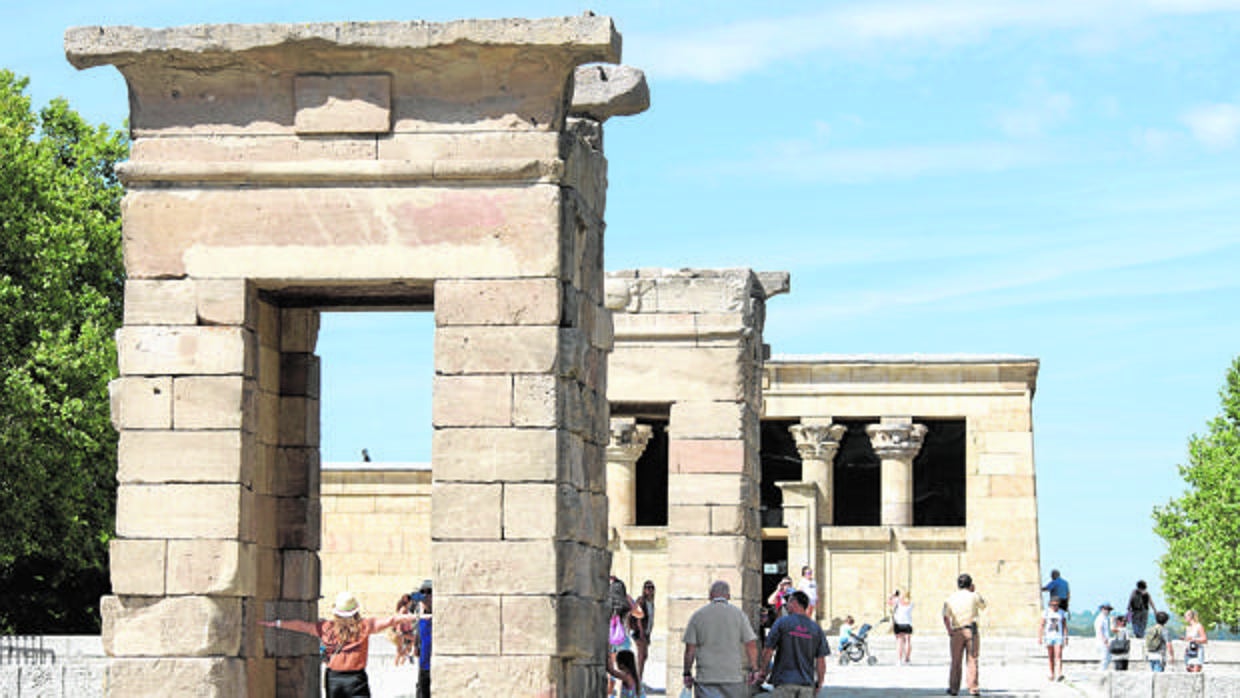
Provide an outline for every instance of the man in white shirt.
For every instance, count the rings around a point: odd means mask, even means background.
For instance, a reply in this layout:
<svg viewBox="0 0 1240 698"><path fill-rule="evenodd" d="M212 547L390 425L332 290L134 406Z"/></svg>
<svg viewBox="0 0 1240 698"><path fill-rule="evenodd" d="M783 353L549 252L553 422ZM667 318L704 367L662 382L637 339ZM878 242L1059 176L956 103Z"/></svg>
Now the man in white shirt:
<svg viewBox="0 0 1240 698"><path fill-rule="evenodd" d="M985 602L975 590L970 574L960 574L957 580L958 590L948 597L943 607L943 619L950 638L951 666L949 676L948 695L958 695L961 681L962 664L966 665L966 681L970 695L980 695L978 670L979 654L978 615L985 606Z"/></svg>
<svg viewBox="0 0 1240 698"><path fill-rule="evenodd" d="M1099 608L1094 624L1095 637L1099 646L1100 658L1099 669L1104 671L1108 669L1111 661L1110 642L1112 638L1110 613L1113 608L1109 603L1103 603Z"/></svg>
<svg viewBox="0 0 1240 698"><path fill-rule="evenodd" d="M809 606L807 610L807 615L812 618L816 618L816 612L818 596L818 592L812 568L806 564L801 571L801 578L798 582L797 586L797 590L805 593L809 599Z"/></svg>

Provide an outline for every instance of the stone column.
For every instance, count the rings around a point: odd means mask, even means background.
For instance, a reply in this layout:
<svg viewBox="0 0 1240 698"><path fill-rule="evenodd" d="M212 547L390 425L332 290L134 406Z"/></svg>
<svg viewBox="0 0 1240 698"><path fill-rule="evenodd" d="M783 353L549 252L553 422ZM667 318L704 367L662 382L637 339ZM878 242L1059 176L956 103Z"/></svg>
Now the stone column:
<svg viewBox="0 0 1240 698"><path fill-rule="evenodd" d="M611 537L616 539L619 528L636 524L636 463L644 451L653 433L651 426L637 424L635 418L611 418L610 423L610 440L606 450L607 469L608 524Z"/></svg>
<svg viewBox="0 0 1240 698"><path fill-rule="evenodd" d="M839 448L841 440L847 429L843 424L832 424L831 418L821 419L805 418L800 424L789 427L802 462L802 481L816 484L818 489L817 524L830 526L833 522L833 462Z"/></svg>
<svg viewBox="0 0 1240 698"><path fill-rule="evenodd" d="M867 426L866 430L876 454L881 458L882 475L881 523L885 526L913 526L913 460L920 450L926 430L924 425L912 423L911 417L883 417L881 423Z"/></svg>

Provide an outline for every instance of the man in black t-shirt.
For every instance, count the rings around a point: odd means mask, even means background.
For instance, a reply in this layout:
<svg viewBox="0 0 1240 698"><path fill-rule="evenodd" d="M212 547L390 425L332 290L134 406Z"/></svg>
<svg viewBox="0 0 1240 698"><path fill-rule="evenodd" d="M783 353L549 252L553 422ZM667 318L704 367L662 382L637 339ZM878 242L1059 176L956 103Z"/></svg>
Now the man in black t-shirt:
<svg viewBox="0 0 1240 698"><path fill-rule="evenodd" d="M814 698L821 689L825 680L825 658L830 653L825 635L820 626L807 614L810 603L809 596L800 590L790 594L787 605L790 614L778 619L771 628L766 639L761 665L767 672L767 680L777 687L777 694L782 697L799 698ZM776 661L771 665L772 654Z"/></svg>
<svg viewBox="0 0 1240 698"><path fill-rule="evenodd" d="M1140 580L1136 583L1136 587L1130 594L1127 610L1133 636L1140 638L1144 637L1150 611L1157 611L1147 590L1147 586L1145 580Z"/></svg>

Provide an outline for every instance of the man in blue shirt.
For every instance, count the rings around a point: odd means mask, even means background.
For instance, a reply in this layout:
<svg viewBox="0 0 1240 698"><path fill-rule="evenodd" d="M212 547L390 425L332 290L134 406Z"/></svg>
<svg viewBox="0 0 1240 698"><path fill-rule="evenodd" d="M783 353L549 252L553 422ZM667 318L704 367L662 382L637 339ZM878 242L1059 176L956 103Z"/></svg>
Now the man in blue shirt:
<svg viewBox="0 0 1240 698"><path fill-rule="evenodd" d="M778 619L771 628L766 638L761 665L768 670L767 680L777 688L775 694L781 698L815 698L825 682L825 657L830 653L825 635L821 628L807 613L812 600L802 590L791 593L787 603L789 614ZM771 664L771 655L775 655L775 663Z"/></svg>
<svg viewBox="0 0 1240 698"><path fill-rule="evenodd" d="M1050 571L1051 580L1041 589L1049 594L1048 599L1056 598L1060 599L1059 609L1065 612L1069 612L1069 600L1070 594L1069 585L1067 581L1060 577L1060 573L1056 568Z"/></svg>

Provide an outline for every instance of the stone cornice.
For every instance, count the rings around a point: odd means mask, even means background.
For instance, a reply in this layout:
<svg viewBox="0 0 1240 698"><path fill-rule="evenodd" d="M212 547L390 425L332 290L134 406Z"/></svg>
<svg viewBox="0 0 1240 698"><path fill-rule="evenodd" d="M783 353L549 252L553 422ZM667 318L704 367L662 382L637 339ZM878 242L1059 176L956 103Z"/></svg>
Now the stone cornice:
<svg viewBox="0 0 1240 698"><path fill-rule="evenodd" d="M237 184L294 185L350 184L361 183L498 181L559 183L564 175L564 161L552 159L509 158L482 160L464 160L454 159L407 161L357 160L329 160L274 162L216 161L166 161L152 162L128 161L117 166L118 175L127 186L160 183L233 185Z"/></svg>

